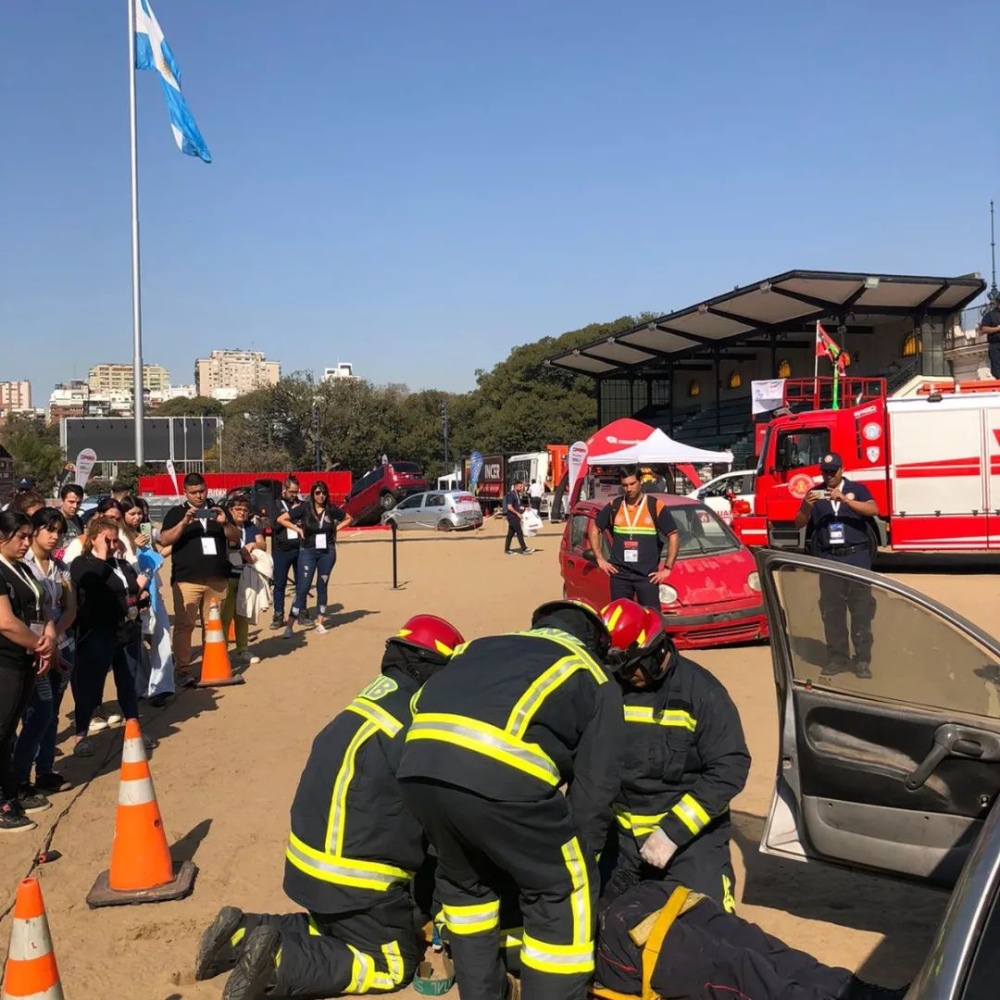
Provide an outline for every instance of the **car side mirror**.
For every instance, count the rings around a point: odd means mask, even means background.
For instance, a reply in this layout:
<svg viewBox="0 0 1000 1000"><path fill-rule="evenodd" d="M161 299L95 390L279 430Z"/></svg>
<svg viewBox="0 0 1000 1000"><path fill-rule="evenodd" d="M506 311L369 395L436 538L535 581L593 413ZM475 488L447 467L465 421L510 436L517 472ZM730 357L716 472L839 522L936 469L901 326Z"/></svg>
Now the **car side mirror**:
<svg viewBox="0 0 1000 1000"><path fill-rule="evenodd" d="M589 548L584 550L582 557L585 561L587 561L596 565L597 561L597 557L592 549Z"/></svg>
<svg viewBox="0 0 1000 1000"><path fill-rule="evenodd" d="M704 489L699 489L697 493L697 499L701 500L705 499L707 495L707 491Z"/></svg>

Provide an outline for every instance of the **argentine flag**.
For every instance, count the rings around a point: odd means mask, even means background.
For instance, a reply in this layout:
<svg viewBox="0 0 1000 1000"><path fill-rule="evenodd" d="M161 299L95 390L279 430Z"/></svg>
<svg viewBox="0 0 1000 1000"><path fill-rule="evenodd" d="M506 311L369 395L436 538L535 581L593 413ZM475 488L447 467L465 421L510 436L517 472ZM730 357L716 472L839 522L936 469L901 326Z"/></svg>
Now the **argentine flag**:
<svg viewBox="0 0 1000 1000"><path fill-rule="evenodd" d="M206 163L212 163L212 157L182 94L180 84L181 75L177 63L151 8L149 0L134 0L136 11L136 70L155 70L159 73L170 116L171 125L178 147L183 153L198 157Z"/></svg>

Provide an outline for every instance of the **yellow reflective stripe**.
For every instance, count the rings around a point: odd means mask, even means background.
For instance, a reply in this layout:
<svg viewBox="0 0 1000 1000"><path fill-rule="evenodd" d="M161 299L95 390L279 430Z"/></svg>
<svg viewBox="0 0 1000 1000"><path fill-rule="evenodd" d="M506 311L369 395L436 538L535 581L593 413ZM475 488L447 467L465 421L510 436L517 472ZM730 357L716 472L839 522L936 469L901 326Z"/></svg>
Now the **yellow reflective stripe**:
<svg viewBox="0 0 1000 1000"><path fill-rule="evenodd" d="M369 992L375 973L375 967L374 962L370 956L360 951L348 943L347 946L353 957L351 979L344 992L348 994L363 994Z"/></svg>
<svg viewBox="0 0 1000 1000"><path fill-rule="evenodd" d="M697 720L685 710L654 709L650 707L627 705L624 708L624 717L626 722L658 725L666 727L674 727L685 728L692 732L696 730Z"/></svg>
<svg viewBox="0 0 1000 1000"><path fill-rule="evenodd" d="M344 991L345 994L365 994L374 990L390 992L402 984L404 977L404 965L398 942L394 941L382 946L382 954L385 959L387 971L383 972L379 970L373 957L348 944L347 946L352 955L352 967L351 980Z"/></svg>
<svg viewBox="0 0 1000 1000"><path fill-rule="evenodd" d="M319 880L352 887L381 891L385 891L396 884L408 882L412 877L414 872L375 862L339 856L316 850L306 844L294 834L290 833L286 853L287 860L304 873Z"/></svg>
<svg viewBox="0 0 1000 1000"><path fill-rule="evenodd" d="M710 816L691 794L684 794L679 802L674 805L671 811L688 829L693 834L699 834L710 821Z"/></svg>
<svg viewBox="0 0 1000 1000"><path fill-rule="evenodd" d="M571 841L563 845L561 849L563 857L570 875L572 890L569 900L573 918L573 945L586 945L592 938L590 889L587 867L578 838L574 837Z"/></svg>
<svg viewBox="0 0 1000 1000"><path fill-rule="evenodd" d="M393 941L382 946L382 952L385 959L388 971L388 975L391 985L394 986L401 984L404 978L404 964L400 947L398 941Z"/></svg>
<svg viewBox="0 0 1000 1000"><path fill-rule="evenodd" d="M332 798L325 840L331 854L338 856L342 854L346 819L346 800L349 788L355 772L356 756L364 742L379 731L379 725L370 721L365 721L359 728L345 750L343 761L334 782Z"/></svg>
<svg viewBox="0 0 1000 1000"><path fill-rule="evenodd" d="M472 751L522 771L553 787L560 785L561 777L555 764L538 746L515 738L495 726L463 716L438 713L421 713L414 720L407 732L406 742L423 739L440 741Z"/></svg>
<svg viewBox="0 0 1000 1000"><path fill-rule="evenodd" d="M639 815L630 813L615 805L614 809L616 820L621 827L637 836L643 836L652 833L659 825L668 812L655 815Z"/></svg>
<svg viewBox="0 0 1000 1000"><path fill-rule="evenodd" d="M557 689L569 678L578 671L591 668L580 656L574 654L559 660L531 683L513 708L504 729L514 737L522 738L537 711L541 708L546 698Z"/></svg>
<svg viewBox="0 0 1000 1000"><path fill-rule="evenodd" d="M499 899L484 903L463 905L443 905L442 909L446 927L454 934L464 936L485 933L499 927L499 914L500 908Z"/></svg>
<svg viewBox="0 0 1000 1000"><path fill-rule="evenodd" d="M505 951L516 950L520 949L524 932L523 926L513 928L501 929L501 946Z"/></svg>
<svg viewBox="0 0 1000 1000"><path fill-rule="evenodd" d="M521 960L524 965L540 971L555 974L591 974L594 970L594 948L593 939L581 944L563 945L544 942L525 933L523 939L521 951Z"/></svg>
<svg viewBox="0 0 1000 1000"><path fill-rule="evenodd" d="M609 678L606 672L597 661L593 658L580 641L574 636L559 629L549 628L538 628L527 632L513 633L511 634L535 637L543 637L562 645L570 654L582 660L584 664L590 672L596 683L601 684L607 683Z"/></svg>
<svg viewBox="0 0 1000 1000"><path fill-rule="evenodd" d="M614 525L613 534L622 535L648 535L652 536L657 534L657 530L655 527L651 528L641 527L630 527Z"/></svg>
<svg viewBox="0 0 1000 1000"><path fill-rule="evenodd" d="M347 709L360 715L376 725L390 737L394 737L403 729L403 724L393 716L374 702L362 697L358 697L348 704Z"/></svg>

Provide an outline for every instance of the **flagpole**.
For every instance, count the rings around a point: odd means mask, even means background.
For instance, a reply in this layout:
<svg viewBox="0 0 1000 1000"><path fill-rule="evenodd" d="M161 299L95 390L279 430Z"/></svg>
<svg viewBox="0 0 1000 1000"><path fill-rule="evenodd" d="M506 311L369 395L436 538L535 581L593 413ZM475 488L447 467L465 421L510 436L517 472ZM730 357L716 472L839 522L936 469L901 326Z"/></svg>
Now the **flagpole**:
<svg viewBox="0 0 1000 1000"><path fill-rule="evenodd" d="M136 15L134 0L126 0L128 8L129 52L129 100L130 122L131 194L132 313L133 337L133 381L135 436L135 464L141 467L144 463L143 421L144 417L143 374L141 316L140 253L138 207L137 103L136 96Z"/></svg>
<svg viewBox="0 0 1000 1000"><path fill-rule="evenodd" d="M819 353L817 349L820 338L820 321L816 320L816 324L814 354L814 389L818 378L818 369Z"/></svg>

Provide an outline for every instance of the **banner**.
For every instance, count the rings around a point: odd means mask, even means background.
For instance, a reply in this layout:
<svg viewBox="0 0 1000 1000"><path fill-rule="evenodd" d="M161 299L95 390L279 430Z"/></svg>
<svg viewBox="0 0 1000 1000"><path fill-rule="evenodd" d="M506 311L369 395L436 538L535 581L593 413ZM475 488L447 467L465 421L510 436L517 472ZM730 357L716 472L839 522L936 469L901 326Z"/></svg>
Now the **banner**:
<svg viewBox="0 0 1000 1000"><path fill-rule="evenodd" d="M586 466L588 452L587 443L578 441L570 446L568 453L568 503L572 504L575 497L575 488Z"/></svg>
<svg viewBox="0 0 1000 1000"><path fill-rule="evenodd" d="M96 452L92 449L84 449L79 452L75 462L76 472L75 482L82 488L85 487L90 477L97 459Z"/></svg>
<svg viewBox="0 0 1000 1000"><path fill-rule="evenodd" d="M785 379L772 379L768 380L755 380L751 382L752 414L769 412L779 408L785 403Z"/></svg>
<svg viewBox="0 0 1000 1000"><path fill-rule="evenodd" d="M483 456L479 451L473 451L470 457L470 480L468 486L468 491L474 493L483 467Z"/></svg>
<svg viewBox="0 0 1000 1000"><path fill-rule="evenodd" d="M166 463L166 470L172 481L175 495L180 495L181 491L179 485L173 462L169 460Z"/></svg>

